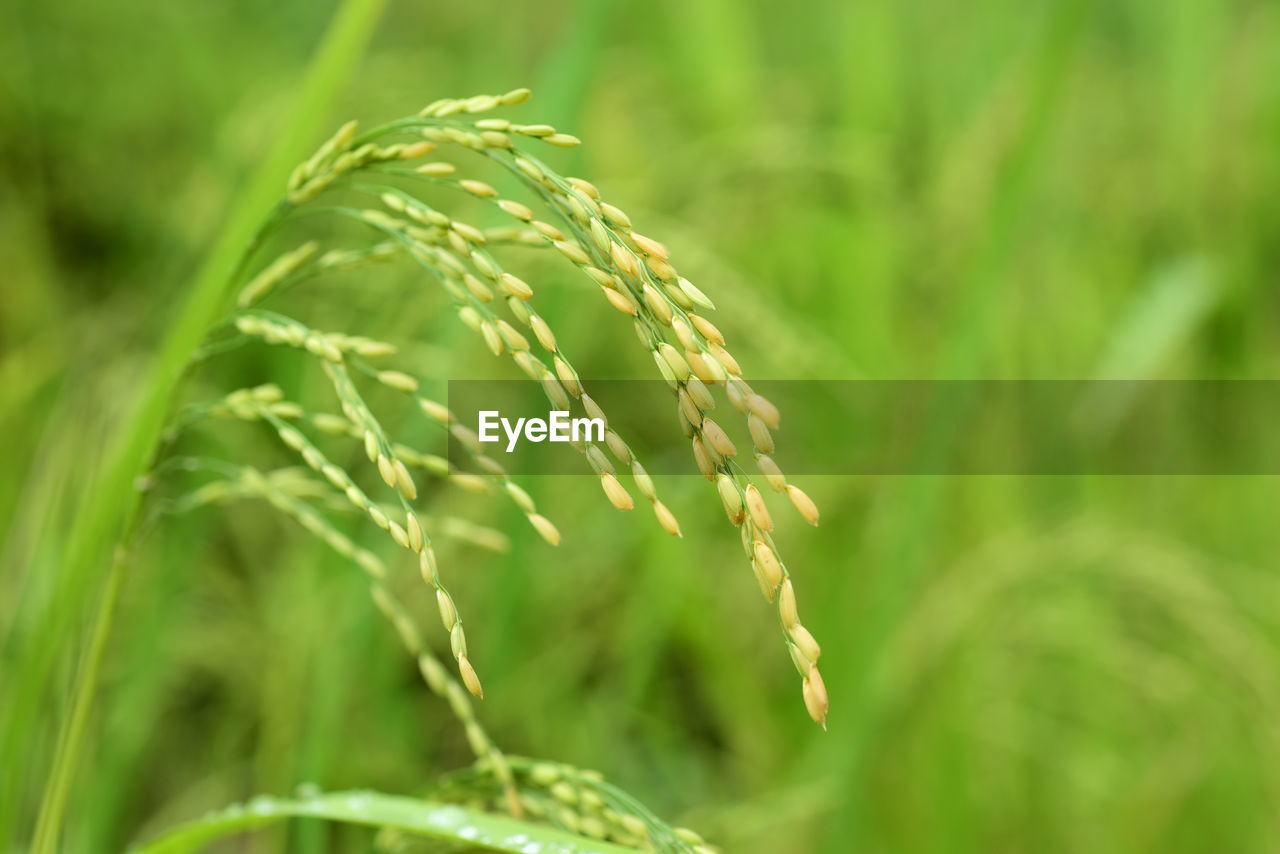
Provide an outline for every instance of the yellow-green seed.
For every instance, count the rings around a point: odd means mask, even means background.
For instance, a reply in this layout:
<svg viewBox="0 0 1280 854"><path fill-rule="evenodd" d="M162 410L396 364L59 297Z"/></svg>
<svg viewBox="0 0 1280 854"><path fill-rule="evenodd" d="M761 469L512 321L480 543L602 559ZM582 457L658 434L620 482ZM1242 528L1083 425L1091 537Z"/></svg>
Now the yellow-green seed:
<svg viewBox="0 0 1280 854"><path fill-rule="evenodd" d="M700 427L703 438L715 452L724 457L731 457L737 454L737 448L722 428L716 422L709 418L705 418Z"/></svg>
<svg viewBox="0 0 1280 854"><path fill-rule="evenodd" d="M821 649L818 643L811 633L802 625L797 625L790 630L790 638L801 654L811 663L817 662L821 654Z"/></svg>
<svg viewBox="0 0 1280 854"><path fill-rule="evenodd" d="M497 190L490 185L481 181L469 179L464 179L459 181L459 186L471 194L481 198L492 198L498 195Z"/></svg>
<svg viewBox="0 0 1280 854"><path fill-rule="evenodd" d="M717 488L726 512L731 522L736 525L741 522L743 515L743 504L742 497L733 479L726 475L720 475L717 479Z"/></svg>
<svg viewBox="0 0 1280 854"><path fill-rule="evenodd" d="M554 146L567 148L571 147L575 147L581 144L581 140L577 137L569 134L559 133L555 133L541 138L543 142Z"/></svg>
<svg viewBox="0 0 1280 854"><path fill-rule="evenodd" d="M464 684L468 691L476 697L483 698L483 689L479 679L474 669L466 655L462 655L457 658L457 665Z"/></svg>
<svg viewBox="0 0 1280 854"><path fill-rule="evenodd" d="M533 216L533 212L526 206L518 202L504 199L497 202L498 207L506 213L511 216L522 221L527 222L531 220Z"/></svg>
<svg viewBox="0 0 1280 854"><path fill-rule="evenodd" d="M417 167L415 171L419 174L429 177L442 177L450 175L456 172L456 168L453 164L446 162L438 161L423 164Z"/></svg>
<svg viewBox="0 0 1280 854"><path fill-rule="evenodd" d="M773 522L762 496L753 483L746 487L745 494L746 506L754 524L763 531L768 532L773 530Z"/></svg>
<svg viewBox="0 0 1280 854"><path fill-rule="evenodd" d="M748 428L753 444L758 451L765 454L771 454L774 450L774 442L769 429L761 419L753 414L747 418Z"/></svg>
<svg viewBox="0 0 1280 854"><path fill-rule="evenodd" d="M678 521L674 515L664 503L658 500L653 500L653 506L654 512L661 526L670 534L677 537L681 536L681 530Z"/></svg>
<svg viewBox="0 0 1280 854"><path fill-rule="evenodd" d="M602 488L610 502L619 510L631 510L634 505L630 495L613 474L605 473L601 475Z"/></svg>
<svg viewBox="0 0 1280 854"><path fill-rule="evenodd" d="M555 351L557 348L557 341L555 335L545 321L539 315L531 315L529 318L529 325L541 345L549 351Z"/></svg>
<svg viewBox="0 0 1280 854"><path fill-rule="evenodd" d="M763 578L768 582L769 598L773 599L773 592L782 581L784 576L783 570L777 555L769 545L761 540L754 540L753 545L753 558Z"/></svg>
<svg viewBox="0 0 1280 854"><path fill-rule="evenodd" d="M520 299L525 300L532 298L534 291L525 281L509 273L502 273L500 277L500 284L506 292Z"/></svg>
<svg viewBox="0 0 1280 854"><path fill-rule="evenodd" d="M784 578L778 589L778 603L779 615L784 627L789 630L795 627L799 622L796 600L793 586L789 578Z"/></svg>
<svg viewBox="0 0 1280 854"><path fill-rule="evenodd" d="M669 344L662 342L657 345L659 352L666 362L675 378L682 382L690 376L690 369L686 361L676 349Z"/></svg>
<svg viewBox="0 0 1280 854"><path fill-rule="evenodd" d="M799 513L809 524L817 526L819 522L819 512L816 505L809 496L796 486L788 485L786 489L789 498Z"/></svg>
<svg viewBox="0 0 1280 854"><path fill-rule="evenodd" d="M774 404L759 394L752 393L746 397L745 403L750 412L771 428L776 429L780 426L780 412Z"/></svg>
<svg viewBox="0 0 1280 854"><path fill-rule="evenodd" d="M560 532L550 520L540 514L534 513L527 517L537 532L550 544L554 546L559 544L561 537Z"/></svg>
<svg viewBox="0 0 1280 854"><path fill-rule="evenodd" d="M400 391L410 393L416 392L418 388L418 383L416 379L402 372L390 370L377 372L377 380L387 386Z"/></svg>
<svg viewBox="0 0 1280 854"><path fill-rule="evenodd" d="M417 496L416 484L404 463L400 459L395 459L392 464L395 472L396 480L396 485L407 500L414 500Z"/></svg>

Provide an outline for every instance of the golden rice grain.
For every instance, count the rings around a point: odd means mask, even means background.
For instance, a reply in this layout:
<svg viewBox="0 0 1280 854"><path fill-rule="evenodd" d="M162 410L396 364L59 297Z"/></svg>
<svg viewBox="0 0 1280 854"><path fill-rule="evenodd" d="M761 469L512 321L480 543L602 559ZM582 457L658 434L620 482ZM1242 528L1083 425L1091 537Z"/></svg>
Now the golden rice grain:
<svg viewBox="0 0 1280 854"><path fill-rule="evenodd" d="M796 486L788 485L786 488L787 494L792 503L800 514L810 525L817 526L819 522L819 512L816 505L809 496Z"/></svg>
<svg viewBox="0 0 1280 854"><path fill-rule="evenodd" d="M737 448L722 428L713 420L705 417L701 425L701 433L703 438L715 452L724 457L731 457L737 455Z"/></svg>
<svg viewBox="0 0 1280 854"><path fill-rule="evenodd" d="M678 537L682 536L681 530L678 521L674 515L663 502L655 500L653 503L654 512L661 526L670 534Z"/></svg>
<svg viewBox="0 0 1280 854"><path fill-rule="evenodd" d="M544 516L540 514L535 513L528 516L528 519L540 535L550 544L554 546L559 544L561 540L560 532L552 522Z"/></svg>
<svg viewBox="0 0 1280 854"><path fill-rule="evenodd" d="M829 703L827 693L824 682L816 666L810 668L809 675L803 680L802 690L806 708L812 719L825 729Z"/></svg>
<svg viewBox="0 0 1280 854"><path fill-rule="evenodd" d="M602 487L609 501L619 510L631 510L634 505L630 495L613 474L605 473L600 475Z"/></svg>
<svg viewBox="0 0 1280 854"><path fill-rule="evenodd" d="M779 615L784 627L789 630L794 628L799 622L797 606L793 585L789 578L784 578L778 589L778 605Z"/></svg>
<svg viewBox="0 0 1280 854"><path fill-rule="evenodd" d="M483 689L479 679L466 654L457 657L457 665L465 686L470 693L479 698L483 698Z"/></svg>

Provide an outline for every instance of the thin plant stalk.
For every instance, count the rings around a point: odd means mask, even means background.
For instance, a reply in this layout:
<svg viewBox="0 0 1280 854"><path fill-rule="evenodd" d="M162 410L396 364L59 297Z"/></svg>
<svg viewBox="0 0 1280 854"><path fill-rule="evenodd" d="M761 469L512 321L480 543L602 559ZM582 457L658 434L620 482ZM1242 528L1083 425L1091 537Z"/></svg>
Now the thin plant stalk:
<svg viewBox="0 0 1280 854"><path fill-rule="evenodd" d="M82 578L113 540L120 543L100 599L93 629L77 675L70 712L59 735L50 776L41 801L32 850L38 854L51 854L58 850L60 832L87 725L94 702L98 676L127 569L127 541L136 523L140 499L133 482L144 472L161 433L171 396L189 361L229 298L229 286L243 260L254 245L260 224L269 218L279 190L296 162L307 154L334 98L362 54L385 5L385 0L343 0L305 75L292 117L233 209L224 228L191 287L185 304L172 324L120 434L104 474L84 508L62 562L62 577Z"/></svg>

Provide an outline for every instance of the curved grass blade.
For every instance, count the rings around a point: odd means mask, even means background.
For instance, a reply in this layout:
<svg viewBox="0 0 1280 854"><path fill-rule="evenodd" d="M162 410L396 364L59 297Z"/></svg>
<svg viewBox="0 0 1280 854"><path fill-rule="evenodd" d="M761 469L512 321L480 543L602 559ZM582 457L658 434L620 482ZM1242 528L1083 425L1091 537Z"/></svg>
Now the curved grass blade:
<svg viewBox="0 0 1280 854"><path fill-rule="evenodd" d="M391 828L406 833L464 844L479 850L533 854L628 854L632 849L572 835L556 829L452 805L367 791L347 791L294 799L259 797L244 805L237 804L178 827L142 846L132 849L133 854L188 854L224 837L296 817L304 817L379 828Z"/></svg>

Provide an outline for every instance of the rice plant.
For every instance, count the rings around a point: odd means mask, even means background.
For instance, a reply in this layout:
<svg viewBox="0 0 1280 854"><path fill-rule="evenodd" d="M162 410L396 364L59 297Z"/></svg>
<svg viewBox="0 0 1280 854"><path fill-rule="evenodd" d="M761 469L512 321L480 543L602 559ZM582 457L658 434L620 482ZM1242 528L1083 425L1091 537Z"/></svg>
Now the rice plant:
<svg viewBox="0 0 1280 854"><path fill-rule="evenodd" d="M635 229L631 217L586 179L562 176L533 150L575 147L580 140L547 124L519 124L492 114L528 100L528 89L438 101L414 115L363 131L349 121L292 171L281 197L236 264L225 309L181 372L186 379L140 486L145 498L116 547L117 563L126 565L149 531L170 515L259 500L345 558L367 577L372 601L418 666L424 683L455 715L476 758L472 768L441 778L435 800L548 825L588 839L654 851L710 851L697 833L668 825L599 775L560 764L510 757L487 735L472 699L484 697L481 670L469 651L463 606L447 588L450 570L437 556L435 539L451 533L494 543L504 534L439 512L457 491L486 493L513 503L546 543L560 545L561 530L448 407L432 397L397 344L352 331L321 329L304 320L317 281L341 275L369 290L392 264L409 267L426 287L442 290L458 319L491 350L540 386L553 410L582 412L608 426L601 441L572 442L612 507L632 511L637 493L666 533L681 536L680 522L659 496L653 478L590 394L590 384L538 306L537 288L514 270L521 251L536 250L580 271L584 290L600 292L599 310L623 314L666 385L698 471L713 485L765 597L775 604L783 642L799 674L808 716L825 727L828 700L818 665L820 646L800 620L793 580L780 556L769 506L726 431L712 418L717 388L752 437L755 476L815 526L819 510L771 458L780 411L752 389L709 314L713 301L677 271L667 246ZM304 374L322 376L327 400L287 394L282 380L262 375L256 385L217 392L220 364L230 354L253 345L297 350ZM394 586L408 558L432 593L452 662L447 668ZM393 403L408 404L442 441L452 438L465 449L468 468L403 437ZM246 422L275 435L280 457L265 463L238 458L234 441L215 442L230 421ZM185 842L241 827L237 808L158 841L151 850L178 850ZM459 218L449 204L480 199L511 222L485 229ZM349 521L371 522L394 552L365 547ZM248 814L261 818L289 813L283 802L260 802ZM493 186L504 173L526 201ZM322 811L313 797L296 809Z"/></svg>

